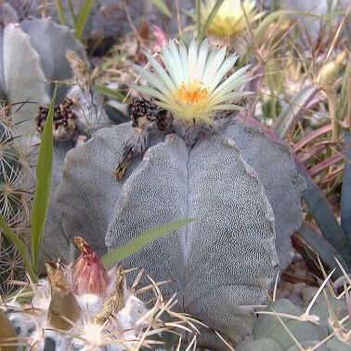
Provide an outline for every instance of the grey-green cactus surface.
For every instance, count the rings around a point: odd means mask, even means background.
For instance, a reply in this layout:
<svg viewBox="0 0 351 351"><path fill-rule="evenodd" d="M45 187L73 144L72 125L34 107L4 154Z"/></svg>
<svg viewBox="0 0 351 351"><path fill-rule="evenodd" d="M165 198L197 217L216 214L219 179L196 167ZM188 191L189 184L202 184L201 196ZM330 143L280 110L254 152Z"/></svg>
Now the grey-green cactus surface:
<svg viewBox="0 0 351 351"><path fill-rule="evenodd" d="M236 341L250 334L254 318L246 313L253 309L249 307L265 300L265 289L269 288L276 275L279 262L276 250L276 229L283 246L278 246L279 258L289 255L291 232L299 226L301 218L299 202L303 185L296 172L291 154L287 146L271 140L257 129L233 122L221 131L205 137L190 148L181 137L171 134L152 144L141 160L137 160L120 182L113 177L113 171L119 161L124 144L132 137L133 131L128 123L100 130L84 145L69 151L66 157L63 179L56 192L56 200L61 211L63 227L68 236L81 235L91 241L98 250L104 250L105 240L109 250L118 247L134 238L147 229L183 218L196 218L192 224L149 245L123 263L129 267L144 267L155 281L173 280L162 289L169 294L178 291L179 307L192 314ZM285 211L280 219L278 211ZM277 206L278 218L274 213Z"/></svg>
<svg viewBox="0 0 351 351"><path fill-rule="evenodd" d="M29 36L32 47L36 50L40 57L40 61L42 69L45 75L46 80L49 84L48 91L49 96L51 96L53 91L53 85L58 81L63 81L72 77L72 71L66 56L68 50L74 51L80 59L87 60L87 58L83 44L79 41L75 39L73 32L67 27L56 23L52 20L48 18L37 19L36 17L32 19L27 19L21 22L21 29ZM58 92L57 101L61 101L67 88L64 86L60 86Z"/></svg>
<svg viewBox="0 0 351 351"><path fill-rule="evenodd" d="M309 314L315 318L315 323L298 318L306 311L301 307L293 304L290 300L284 299L280 299L272 303L269 310L274 312L271 314L260 314L254 329L254 340L246 340L239 344L237 348L238 351L297 351L302 349L306 350L309 346L312 350L331 351L345 351L351 349L350 341L345 341L337 329L333 330L333 320L340 320L347 316L347 306L344 298L339 299L331 298L325 299L325 296L320 296L314 304ZM346 334L348 329L347 324L344 324ZM334 318L331 317L331 311L336 314ZM274 314L283 314L278 317ZM338 324L335 324L336 329Z"/></svg>
<svg viewBox="0 0 351 351"><path fill-rule="evenodd" d="M5 219L9 226L17 232L19 228L21 233L24 238L28 224L28 217L31 188L33 179L30 171L29 162L21 145L16 138L16 134L10 120L10 116L6 116L6 108L4 107L0 110L3 115L3 120L0 120L0 214ZM9 293L13 288L13 281L17 279L23 279L25 274L19 253L16 248L0 229L0 293Z"/></svg>
<svg viewBox="0 0 351 351"><path fill-rule="evenodd" d="M13 108L13 121L18 124L19 133L28 135L34 132L35 128L34 120L38 113L39 105L46 105L50 102L50 98L54 82L67 80L72 77L72 72L65 55L68 50L73 50L82 59L87 60L83 45L75 39L72 31L67 27L59 25L47 18L41 19L28 19L18 23L13 21L17 20L9 4L2 8L1 16L4 24L0 27L0 99L11 105L23 102L21 109ZM58 100L62 99L67 88L60 86L58 94Z"/></svg>

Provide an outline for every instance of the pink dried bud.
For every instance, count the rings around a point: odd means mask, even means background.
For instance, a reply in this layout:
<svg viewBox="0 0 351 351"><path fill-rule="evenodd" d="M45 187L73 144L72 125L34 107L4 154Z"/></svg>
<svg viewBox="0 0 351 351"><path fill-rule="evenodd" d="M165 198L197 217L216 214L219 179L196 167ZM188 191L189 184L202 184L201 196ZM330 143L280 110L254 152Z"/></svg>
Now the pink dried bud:
<svg viewBox="0 0 351 351"><path fill-rule="evenodd" d="M167 39L166 35L161 28L156 25L152 25L153 33L153 34L155 38L155 42L153 46L153 52L160 52L165 45L167 44Z"/></svg>
<svg viewBox="0 0 351 351"><path fill-rule="evenodd" d="M82 237L75 237L74 241L78 248L82 252L80 256L75 263L73 273L73 290L77 295L86 294L93 294L100 295L104 293L107 287L108 283L108 276L99 256L97 254Z"/></svg>

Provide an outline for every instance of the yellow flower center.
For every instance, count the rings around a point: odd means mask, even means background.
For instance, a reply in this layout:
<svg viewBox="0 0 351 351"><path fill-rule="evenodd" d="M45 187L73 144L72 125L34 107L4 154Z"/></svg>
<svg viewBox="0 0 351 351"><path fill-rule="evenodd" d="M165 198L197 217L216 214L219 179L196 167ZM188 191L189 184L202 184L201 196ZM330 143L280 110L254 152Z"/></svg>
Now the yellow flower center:
<svg viewBox="0 0 351 351"><path fill-rule="evenodd" d="M207 88L203 86L203 84L197 81L194 81L189 83L185 83L183 82L176 92L176 97L181 103L190 104L196 104L201 103L207 100L209 95L209 92Z"/></svg>

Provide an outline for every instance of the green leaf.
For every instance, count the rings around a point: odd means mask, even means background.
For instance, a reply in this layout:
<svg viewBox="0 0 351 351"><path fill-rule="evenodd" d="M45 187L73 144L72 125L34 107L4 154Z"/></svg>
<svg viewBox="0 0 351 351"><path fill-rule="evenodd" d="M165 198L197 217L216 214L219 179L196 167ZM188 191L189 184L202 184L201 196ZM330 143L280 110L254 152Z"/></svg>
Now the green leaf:
<svg viewBox="0 0 351 351"><path fill-rule="evenodd" d="M76 28L77 20L74 10L74 6L73 5L72 0L67 0L68 7L74 24L75 29Z"/></svg>
<svg viewBox="0 0 351 351"><path fill-rule="evenodd" d="M81 40L86 23L89 17L94 5L94 0L85 0L84 5L83 3L81 7L77 18L75 30L77 39Z"/></svg>
<svg viewBox="0 0 351 351"><path fill-rule="evenodd" d="M109 252L102 257L102 262L106 268L110 268L117 262L132 255L137 252L145 246L153 241L179 229L181 227L190 223L194 221L194 219L183 219L178 221L159 226L155 228L150 229L143 233L135 239L123 246Z"/></svg>
<svg viewBox="0 0 351 351"><path fill-rule="evenodd" d="M53 158L53 134L52 134L54 110L57 87L56 85L54 91L41 141L36 172L36 191L34 197L31 221L31 239L33 266L36 271L39 266L39 259L44 231L45 223L49 206L51 189L52 168Z"/></svg>
<svg viewBox="0 0 351 351"><path fill-rule="evenodd" d="M0 213L0 228L1 226L3 232L8 239L14 244L21 256L22 260L29 275L33 282L37 282L37 277L35 273L31 264L31 262L28 250L26 245L8 226L4 218Z"/></svg>
<svg viewBox="0 0 351 351"><path fill-rule="evenodd" d="M304 177L307 187L302 196L307 205L319 228L325 238L347 262L350 256L350 250L347 239L338 222L328 202L320 188L316 185L304 165L296 160L297 171Z"/></svg>
<svg viewBox="0 0 351 351"><path fill-rule="evenodd" d="M151 0L154 6L161 12L166 16L169 18L172 18L171 12L170 11L164 0Z"/></svg>
<svg viewBox="0 0 351 351"><path fill-rule="evenodd" d="M125 97L122 93L115 89L112 89L106 86L97 84L96 83L95 87L97 91L101 94L106 96L107 97L118 100L118 101L122 101Z"/></svg>
<svg viewBox="0 0 351 351"><path fill-rule="evenodd" d="M66 25L67 23L66 19L65 14L64 6L62 0L55 0L56 8L60 22L61 25Z"/></svg>
<svg viewBox="0 0 351 351"><path fill-rule="evenodd" d="M338 268L336 263L335 258L337 258L345 268L349 268L346 262L337 250L322 236L317 232L316 232L312 226L305 222L304 222L298 230L298 232L307 245L307 248L311 247L312 249L330 269L336 268L338 276L342 276L342 272Z"/></svg>

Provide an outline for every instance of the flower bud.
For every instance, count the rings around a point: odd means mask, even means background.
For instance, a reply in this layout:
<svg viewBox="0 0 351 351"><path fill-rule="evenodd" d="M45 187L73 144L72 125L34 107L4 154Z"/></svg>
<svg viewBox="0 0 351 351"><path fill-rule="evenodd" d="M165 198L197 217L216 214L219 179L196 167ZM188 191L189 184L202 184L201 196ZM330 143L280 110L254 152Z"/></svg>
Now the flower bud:
<svg viewBox="0 0 351 351"><path fill-rule="evenodd" d="M97 254L82 237L75 237L74 241L78 248L82 252L80 256L75 263L73 273L73 290L77 295L88 294L93 294L100 295L104 294L108 284L108 276L99 256Z"/></svg>

